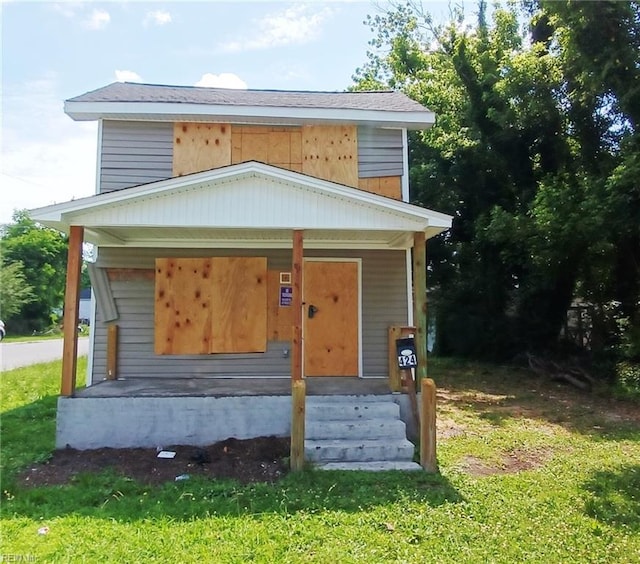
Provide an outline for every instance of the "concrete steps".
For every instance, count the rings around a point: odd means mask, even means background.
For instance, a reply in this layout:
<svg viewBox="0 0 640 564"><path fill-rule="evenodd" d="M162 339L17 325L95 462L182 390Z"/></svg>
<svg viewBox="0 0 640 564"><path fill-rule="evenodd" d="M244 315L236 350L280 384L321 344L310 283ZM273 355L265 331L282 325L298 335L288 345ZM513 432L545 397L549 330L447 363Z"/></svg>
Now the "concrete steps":
<svg viewBox="0 0 640 564"><path fill-rule="evenodd" d="M413 462L414 446L406 437L406 426L400 418L400 409L390 396L312 396L307 398L305 429L305 459L315 464L318 468L330 470L362 470L371 471L394 470L421 470L420 464Z"/></svg>

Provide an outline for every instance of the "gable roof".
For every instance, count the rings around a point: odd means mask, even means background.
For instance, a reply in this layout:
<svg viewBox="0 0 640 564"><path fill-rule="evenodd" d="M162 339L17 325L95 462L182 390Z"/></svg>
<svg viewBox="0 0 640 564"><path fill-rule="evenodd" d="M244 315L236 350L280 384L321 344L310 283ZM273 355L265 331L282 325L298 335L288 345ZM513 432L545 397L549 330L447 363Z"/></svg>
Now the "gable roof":
<svg viewBox="0 0 640 564"><path fill-rule="evenodd" d="M450 227L451 217L431 210L306 175L252 161L138 186L32 210L30 217L48 226L67 231L70 225L84 225L86 239L103 246L223 247L254 246L289 247L292 229L305 229L305 246L320 248L408 248L412 243L414 231L424 231L429 238Z"/></svg>
<svg viewBox="0 0 640 564"><path fill-rule="evenodd" d="M423 129L432 126L435 116L431 111L399 91L316 92L310 91L249 90L125 83L116 82L65 101L65 112L75 120L118 119L188 120L193 119L214 121L225 118L230 121L250 120L254 123L261 123L260 119L288 120L293 123L328 122L348 122Z"/></svg>

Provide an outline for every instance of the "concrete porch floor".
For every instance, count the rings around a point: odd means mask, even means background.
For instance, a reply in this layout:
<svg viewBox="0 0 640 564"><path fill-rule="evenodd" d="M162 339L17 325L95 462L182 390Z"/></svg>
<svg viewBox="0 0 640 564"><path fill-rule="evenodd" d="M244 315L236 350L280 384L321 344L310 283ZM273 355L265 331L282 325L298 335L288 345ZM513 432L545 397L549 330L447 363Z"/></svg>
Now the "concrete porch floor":
<svg viewBox="0 0 640 564"><path fill-rule="evenodd" d="M291 396L291 378L161 378L145 377L104 381L76 391L75 397L86 398L164 397L229 397L252 396ZM382 378L315 377L306 379L307 395L381 395L390 393L388 379Z"/></svg>

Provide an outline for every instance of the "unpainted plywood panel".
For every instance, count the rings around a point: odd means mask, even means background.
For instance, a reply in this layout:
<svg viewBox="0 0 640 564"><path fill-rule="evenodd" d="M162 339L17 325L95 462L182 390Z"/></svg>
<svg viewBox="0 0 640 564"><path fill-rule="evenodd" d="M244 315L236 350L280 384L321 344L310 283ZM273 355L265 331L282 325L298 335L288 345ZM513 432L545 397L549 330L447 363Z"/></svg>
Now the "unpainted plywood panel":
<svg viewBox="0 0 640 564"><path fill-rule="evenodd" d="M289 132L283 131L271 131L268 135L268 163L276 166L287 167L291 164L290 149L290 136Z"/></svg>
<svg viewBox="0 0 640 564"><path fill-rule="evenodd" d="M261 162L290 170L300 170L300 165L302 161L301 140L301 131L299 127L287 126L278 127L272 126L253 126L233 125L232 130L232 150L231 159L233 164L255 160Z"/></svg>
<svg viewBox="0 0 640 564"><path fill-rule="evenodd" d="M358 290L358 264L353 262L304 261L303 293L305 305L304 350L305 376L358 376L359 309ZM314 315L310 318L307 310L312 304L316 309Z"/></svg>
<svg viewBox="0 0 640 564"><path fill-rule="evenodd" d="M290 157L292 166L295 165L302 165L302 131L299 129L295 129L290 132ZM292 168L292 170L298 170L293 168Z"/></svg>
<svg viewBox="0 0 640 564"><path fill-rule="evenodd" d="M242 133L241 148L241 158L242 162L250 161L252 160L269 164L268 163L269 147L268 148L269 138L269 134L267 130L260 132Z"/></svg>
<svg viewBox="0 0 640 564"><path fill-rule="evenodd" d="M211 259L213 288L212 303L213 320L211 344L208 352L217 353L240 353L265 352L267 347L267 257L217 257Z"/></svg>
<svg viewBox="0 0 640 564"><path fill-rule="evenodd" d="M302 170L305 174L358 188L357 130L357 126L303 126L302 131Z"/></svg>
<svg viewBox="0 0 640 564"><path fill-rule="evenodd" d="M183 123L174 123L173 171L173 177L231 165L231 126L227 124Z"/></svg>
<svg viewBox="0 0 640 564"><path fill-rule="evenodd" d="M155 284L155 319L154 323L155 339L155 353L160 355L171 354L207 354L210 349L212 318L212 310L211 259L159 258L156 261Z"/></svg>
<svg viewBox="0 0 640 564"><path fill-rule="evenodd" d="M232 145L231 160L231 164L237 164L242 162L242 134L236 126L232 126Z"/></svg>
<svg viewBox="0 0 640 564"><path fill-rule="evenodd" d="M401 176L393 176L389 177L359 178L358 187L362 190L380 195L399 200L402 199Z"/></svg>
<svg viewBox="0 0 640 564"><path fill-rule="evenodd" d="M293 318L291 305L280 305L280 271L273 270L269 270L268 275L267 294L268 292L267 304L268 308L267 319L267 333L269 341L291 341Z"/></svg>

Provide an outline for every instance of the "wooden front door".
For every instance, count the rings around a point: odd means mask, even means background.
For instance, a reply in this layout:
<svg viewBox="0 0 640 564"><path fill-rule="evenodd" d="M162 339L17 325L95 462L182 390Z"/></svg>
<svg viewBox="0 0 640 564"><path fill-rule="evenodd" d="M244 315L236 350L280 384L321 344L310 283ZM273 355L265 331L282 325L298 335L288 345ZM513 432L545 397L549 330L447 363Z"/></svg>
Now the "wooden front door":
<svg viewBox="0 0 640 564"><path fill-rule="evenodd" d="M305 260L304 265L303 300L304 304L304 376L359 376L359 263L355 261L324 261Z"/></svg>

